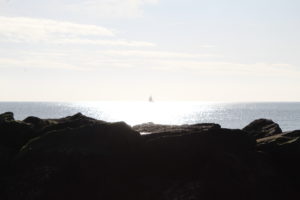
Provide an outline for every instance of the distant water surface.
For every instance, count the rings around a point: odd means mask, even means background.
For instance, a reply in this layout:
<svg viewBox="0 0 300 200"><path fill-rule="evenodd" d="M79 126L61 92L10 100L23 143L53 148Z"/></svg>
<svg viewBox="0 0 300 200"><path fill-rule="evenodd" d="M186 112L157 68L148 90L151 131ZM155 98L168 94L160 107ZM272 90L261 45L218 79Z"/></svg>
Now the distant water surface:
<svg viewBox="0 0 300 200"><path fill-rule="evenodd" d="M36 116L42 118L56 118L68 116L80 112L88 116L98 119L112 122L119 121L124 121L130 125L134 125L149 122L164 124L184 124L205 123L210 122L217 123L226 128L242 128L255 119L262 118L266 118L271 119L279 124L284 131L300 129L300 102L290 103L215 103L193 102L157 102L153 103L145 102L0 102L0 113L9 111L14 112L16 119L21 120L29 116Z"/></svg>

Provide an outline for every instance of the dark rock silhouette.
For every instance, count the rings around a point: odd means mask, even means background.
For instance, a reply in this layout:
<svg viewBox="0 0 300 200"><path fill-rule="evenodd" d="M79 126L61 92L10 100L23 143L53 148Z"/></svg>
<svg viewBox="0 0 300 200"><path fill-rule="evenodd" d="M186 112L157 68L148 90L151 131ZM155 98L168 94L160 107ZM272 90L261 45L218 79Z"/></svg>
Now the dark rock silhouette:
<svg viewBox="0 0 300 200"><path fill-rule="evenodd" d="M29 117L22 121L15 121L12 113L5 113L0 115L0 134L1 138L0 149L0 198L9 200L96 199L135 199L139 200L212 199L293 199L300 195L298 189L300 183L299 166L300 146L299 142L300 131L294 131L282 133L280 127L272 121L261 119L253 122L242 130L223 129L219 124L202 124L175 126L149 123L138 125L132 128L123 122L110 123L90 118L79 113L73 116L59 119L40 119L36 117Z"/></svg>
<svg viewBox="0 0 300 200"><path fill-rule="evenodd" d="M258 150L267 153L271 157L275 167L278 171L283 172L284 180L285 178L285 183L288 183L290 188L295 188L299 187L300 183L300 176L299 172L300 166L300 130L296 131L293 131L275 135L257 140L258 144Z"/></svg>
<svg viewBox="0 0 300 200"><path fill-rule="evenodd" d="M0 145L10 148L16 151L23 145L31 138L34 137L32 127L28 124L24 122L20 121L15 121L14 118L13 113L9 112L0 115Z"/></svg>
<svg viewBox="0 0 300 200"><path fill-rule="evenodd" d="M258 139L261 138L274 135L277 134L282 133L282 131L278 124L268 119L258 119L254 121L250 123L250 124L243 128L243 130L247 132L251 135Z"/></svg>

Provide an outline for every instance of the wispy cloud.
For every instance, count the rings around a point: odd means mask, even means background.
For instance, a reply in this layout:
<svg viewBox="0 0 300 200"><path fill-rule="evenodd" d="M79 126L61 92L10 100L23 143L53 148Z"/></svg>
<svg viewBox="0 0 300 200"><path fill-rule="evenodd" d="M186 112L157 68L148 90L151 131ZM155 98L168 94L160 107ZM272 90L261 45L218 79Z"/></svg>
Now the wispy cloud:
<svg viewBox="0 0 300 200"><path fill-rule="evenodd" d="M152 63L150 67L157 70L178 71L182 70L189 71L199 72L203 74L209 74L210 76L219 75L224 76L231 75L244 77L276 77L280 78L285 77L295 77L300 76L300 71L298 67L293 65L284 63L280 64L276 63L258 63L248 64L235 62L217 61L207 61L185 60L178 61L172 60L160 60Z"/></svg>
<svg viewBox="0 0 300 200"><path fill-rule="evenodd" d="M38 0L40 1L32 0L20 1L0 0L0 11L5 13L12 12L19 16L20 12L26 16L33 16L32 13L25 10L29 5L34 5L34 9L38 11L37 13L46 13L54 15L67 16L72 16L78 19L82 18L99 19L134 18L142 16L144 12L144 7L149 5L153 5L157 4L160 0L83 0L79 1L61 0ZM44 16L43 14L41 15L39 16Z"/></svg>
<svg viewBox="0 0 300 200"><path fill-rule="evenodd" d="M150 70L166 71L172 73L181 73L182 71L190 73L198 73L214 77L215 75L224 76L258 77L300 77L300 71L296 66L285 63L269 63L265 62L248 64L230 61L226 61L226 58L222 58L220 61L216 61L217 55L210 55L194 54L175 52L133 50L121 51L114 50L98 51L82 51L77 49L65 51L64 50L49 52L17 52L18 57L9 56L0 58L0 67L17 67L57 69L60 69L76 71L97 71L103 69L115 69L126 68L132 70L138 69L144 71L145 73Z"/></svg>
<svg viewBox="0 0 300 200"><path fill-rule="evenodd" d="M71 39L67 38L69 39L61 39L54 41L53 42L53 43L62 44L73 44L92 45L96 45L115 46L120 46L137 47L150 47L157 46L153 43L140 41L130 41L117 39L113 40L109 40L93 39L81 39L79 38Z"/></svg>
<svg viewBox="0 0 300 200"><path fill-rule="evenodd" d="M139 50L108 50L106 51L99 51L98 53L102 55L112 56L117 57L131 57L147 59L158 59L156 58L165 59L173 59L177 60L178 59L197 59L205 57L223 57L219 55L209 54L203 54L189 53L179 52L159 51Z"/></svg>
<svg viewBox="0 0 300 200"><path fill-rule="evenodd" d="M202 45L199 47L206 48L215 48L217 46L213 45Z"/></svg>
<svg viewBox="0 0 300 200"><path fill-rule="evenodd" d="M57 34L62 37L69 37L92 36L115 36L114 31L101 26L81 24L73 23L69 22L52 20L48 19L29 18L23 17L7 17L1 16L0 19L0 33L4 36L11 36L9 35L18 36L21 38L28 37L33 38L33 37L41 39L44 38L51 38L52 34Z"/></svg>
<svg viewBox="0 0 300 200"><path fill-rule="evenodd" d="M74 23L63 21L52 20L46 19L28 18L22 17L6 17L0 16L0 41L5 42L24 43L39 43L64 44L106 45L119 46L154 46L154 44L148 42L138 41L129 41L120 39L116 37L115 31L104 27L93 25L82 24Z"/></svg>
<svg viewBox="0 0 300 200"><path fill-rule="evenodd" d="M60 61L55 61L50 59L46 60L47 59L30 58L26 59L6 58L0 58L0 69L3 68L13 68L11 67L22 69L28 68L47 69L53 69L79 71L84 71L89 70L86 68L77 66L66 62Z"/></svg>
<svg viewBox="0 0 300 200"><path fill-rule="evenodd" d="M78 2L66 5L66 9L70 12L80 13L84 13L95 17L102 18L131 18L141 16L143 13L143 6L148 5L152 5L156 4L160 1L158 0L91 0L87 1L82 1L78 3Z"/></svg>

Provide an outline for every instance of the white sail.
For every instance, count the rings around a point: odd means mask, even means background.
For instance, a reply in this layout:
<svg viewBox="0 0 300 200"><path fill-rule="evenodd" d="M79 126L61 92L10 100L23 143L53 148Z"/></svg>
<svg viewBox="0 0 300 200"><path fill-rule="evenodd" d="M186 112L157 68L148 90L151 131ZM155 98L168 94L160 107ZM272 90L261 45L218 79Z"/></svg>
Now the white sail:
<svg viewBox="0 0 300 200"><path fill-rule="evenodd" d="M152 97L151 95L149 98L149 102L154 102L153 98Z"/></svg>

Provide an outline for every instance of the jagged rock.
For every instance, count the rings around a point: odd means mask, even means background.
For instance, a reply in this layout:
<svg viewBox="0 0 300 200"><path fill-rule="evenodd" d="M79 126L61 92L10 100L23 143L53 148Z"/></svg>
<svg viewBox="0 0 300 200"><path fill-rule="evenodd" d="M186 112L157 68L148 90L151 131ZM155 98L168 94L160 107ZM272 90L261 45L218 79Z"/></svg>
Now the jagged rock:
<svg viewBox="0 0 300 200"><path fill-rule="evenodd" d="M81 126L90 124L104 122L97 120L93 119L85 116L80 113L67 117L59 119L41 119L33 116L29 117L22 121L18 121L14 119L13 113L8 112L0 115L0 138L1 136L0 144L14 149L17 151L31 139L42 135L48 132L55 130L55 131L68 128L76 128Z"/></svg>
<svg viewBox="0 0 300 200"><path fill-rule="evenodd" d="M14 116L12 112L5 112L7 113L0 114L0 125L8 122L14 121Z"/></svg>
<svg viewBox="0 0 300 200"><path fill-rule="evenodd" d="M44 120L37 117L31 116L23 120L23 122L28 123L26 124L31 124L35 130L38 130L50 125L51 124L49 120Z"/></svg>
<svg viewBox="0 0 300 200"><path fill-rule="evenodd" d="M243 130L247 132L251 135L253 136L257 139L261 138L278 134L282 133L282 131L279 125L271 120L267 119L259 119L252 122L248 125L241 130Z"/></svg>
<svg viewBox="0 0 300 200"><path fill-rule="evenodd" d="M24 122L20 121L15 121L13 115L13 113L9 112L5 113L0 115L0 145L10 148L15 149L13 150L18 151L29 139L33 137L32 132L33 132L32 127L28 124Z"/></svg>
<svg viewBox="0 0 300 200"><path fill-rule="evenodd" d="M88 124L102 123L106 123L103 121L98 120L82 115L81 113L77 113L77 114L63 118L57 119L50 119L46 120L49 125L45 126L40 132L47 133L47 132L60 130L68 128L77 128L83 126L90 125Z"/></svg>

